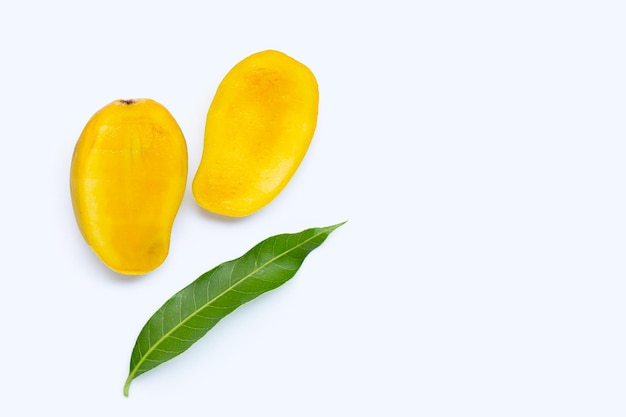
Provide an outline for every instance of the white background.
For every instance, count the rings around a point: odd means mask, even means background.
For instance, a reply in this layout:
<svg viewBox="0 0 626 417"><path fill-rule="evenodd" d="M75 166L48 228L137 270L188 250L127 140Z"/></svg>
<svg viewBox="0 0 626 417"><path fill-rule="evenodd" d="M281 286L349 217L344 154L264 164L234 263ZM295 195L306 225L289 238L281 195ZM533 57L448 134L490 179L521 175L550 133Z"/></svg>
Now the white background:
<svg viewBox="0 0 626 417"><path fill-rule="evenodd" d="M0 416L136 416L141 415L286 416L626 416L626 4L622 1L316 1L132 1L82 2L4 1L0 7L0 242L3 256L0 283ZM175 223L169 257L160 269L141 278L125 278L104 268L79 235L71 209L68 180L73 146L92 113L116 98L150 97L164 104L178 120L189 144L189 184L201 157L205 114L221 77L240 59L263 49L279 49L309 66L318 78L321 96L318 129L306 158L287 188L267 208L245 219L231 220L207 214L195 205L189 186ZM312 254L292 281L235 311L183 355L134 380L129 399L121 394L134 341L144 322L169 296L215 265L238 256L269 235L336 223L349 220Z"/></svg>

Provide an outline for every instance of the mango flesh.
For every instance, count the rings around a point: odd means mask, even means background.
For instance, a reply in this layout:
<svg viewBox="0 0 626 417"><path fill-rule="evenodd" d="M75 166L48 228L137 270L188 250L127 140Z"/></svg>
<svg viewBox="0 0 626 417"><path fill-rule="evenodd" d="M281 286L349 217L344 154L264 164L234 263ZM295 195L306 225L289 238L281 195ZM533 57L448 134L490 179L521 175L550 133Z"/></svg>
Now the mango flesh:
<svg viewBox="0 0 626 417"><path fill-rule="evenodd" d="M306 154L316 128L319 98L318 85L314 75L306 66L281 52L269 50L250 55L234 66L220 83L208 112L206 123L203 154L192 184L193 195L199 205L208 211L227 216L241 217L255 212L273 200L289 182Z"/></svg>
<svg viewBox="0 0 626 417"><path fill-rule="evenodd" d="M157 268L166 258L169 251L170 237L175 217L182 201L187 179L187 148L185 139L179 126L170 113L161 104L149 99L114 101L100 110L89 120L77 142L72 159L70 179L71 196L76 219L82 235L104 264L116 272L131 275L145 274Z"/></svg>

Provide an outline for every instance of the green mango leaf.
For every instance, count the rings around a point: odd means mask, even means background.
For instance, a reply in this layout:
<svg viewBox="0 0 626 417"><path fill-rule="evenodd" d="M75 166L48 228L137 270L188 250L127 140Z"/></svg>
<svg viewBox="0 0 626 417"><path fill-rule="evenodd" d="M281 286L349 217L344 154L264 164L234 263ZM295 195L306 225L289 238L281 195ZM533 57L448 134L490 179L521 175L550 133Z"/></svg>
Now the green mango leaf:
<svg viewBox="0 0 626 417"><path fill-rule="evenodd" d="M278 287L293 277L308 254L321 245L332 231L346 222L327 227L307 229L299 233L273 236L259 243L241 257L224 263L205 273L165 302L146 323L138 335L131 357L129 374L124 386L124 395L128 396L130 384L134 378L179 355L202 337L223 318L237 308L264 293Z"/></svg>

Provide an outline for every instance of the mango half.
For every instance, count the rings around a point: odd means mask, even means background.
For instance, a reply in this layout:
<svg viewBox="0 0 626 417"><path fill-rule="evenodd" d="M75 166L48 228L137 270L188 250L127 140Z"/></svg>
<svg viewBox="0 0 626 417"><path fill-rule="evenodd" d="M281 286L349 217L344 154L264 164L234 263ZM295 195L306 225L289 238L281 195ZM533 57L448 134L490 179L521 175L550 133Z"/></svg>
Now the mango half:
<svg viewBox="0 0 626 417"><path fill-rule="evenodd" d="M280 193L292 177L306 154L315 131L318 113L319 92L316 78L307 66L279 51L269 50L253 54L239 62L229 71L220 84L208 111L205 130L203 154L192 184L193 195L199 205L208 211L227 216L239 217L248 215L265 206Z"/></svg>
<svg viewBox="0 0 626 417"><path fill-rule="evenodd" d="M151 99L116 100L95 113L86 125L75 146L71 165L70 184L72 203L78 226L84 238L104 264L119 273L131 275L145 274L157 268L166 258L169 252L170 236L175 217L182 201L187 179L187 145L180 127L165 107Z"/></svg>

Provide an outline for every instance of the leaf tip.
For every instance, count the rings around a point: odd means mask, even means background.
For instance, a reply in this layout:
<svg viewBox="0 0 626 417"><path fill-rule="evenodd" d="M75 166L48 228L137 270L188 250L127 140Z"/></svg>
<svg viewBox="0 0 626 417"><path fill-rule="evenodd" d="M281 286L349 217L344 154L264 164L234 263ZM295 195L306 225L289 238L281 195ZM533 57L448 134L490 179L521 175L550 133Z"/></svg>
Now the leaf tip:
<svg viewBox="0 0 626 417"><path fill-rule="evenodd" d="M329 229L334 230L338 228L348 222L348 220L345 220L341 222L336 224L329 227Z"/></svg>

